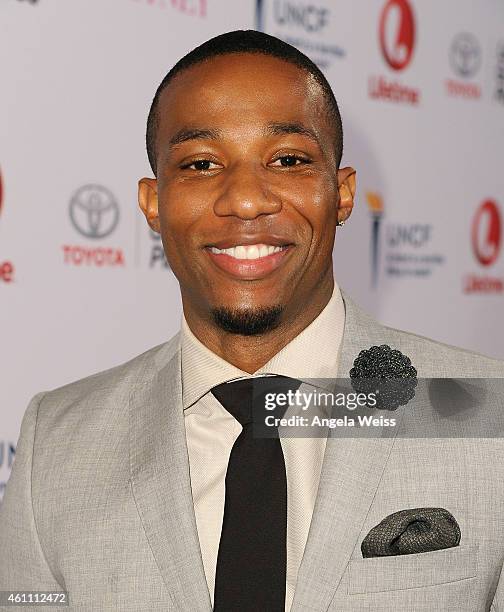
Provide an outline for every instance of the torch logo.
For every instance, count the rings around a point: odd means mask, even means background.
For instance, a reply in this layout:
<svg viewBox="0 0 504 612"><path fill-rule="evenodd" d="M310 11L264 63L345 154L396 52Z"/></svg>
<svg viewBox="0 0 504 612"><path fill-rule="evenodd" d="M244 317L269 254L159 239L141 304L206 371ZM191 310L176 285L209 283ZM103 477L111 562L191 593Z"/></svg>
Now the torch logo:
<svg viewBox="0 0 504 612"><path fill-rule="evenodd" d="M378 193L370 192L366 192L366 199L371 213L372 223L371 250L371 278L373 288L376 287L378 279L379 261L379 237L381 220L383 215L384 207L382 198Z"/></svg>

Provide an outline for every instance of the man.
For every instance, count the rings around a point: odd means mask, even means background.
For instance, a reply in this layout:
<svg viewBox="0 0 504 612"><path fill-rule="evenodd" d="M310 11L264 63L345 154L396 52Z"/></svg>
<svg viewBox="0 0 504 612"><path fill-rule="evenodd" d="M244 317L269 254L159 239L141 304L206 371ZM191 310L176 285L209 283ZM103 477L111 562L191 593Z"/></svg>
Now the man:
<svg viewBox="0 0 504 612"><path fill-rule="evenodd" d="M504 447L499 438L305 437L243 442L248 423L232 415L230 405L255 375L266 381L307 384L308 379L346 378L360 351L385 343L412 361L420 377L504 377L503 363L379 325L365 314L338 287L333 278L332 253L336 227L349 219L355 192L355 170L339 167L342 151L342 130L338 107L327 81L313 63L296 49L268 35L240 30L211 39L180 60L159 86L149 115L147 137L149 159L156 177L139 181L139 204L151 228L161 234L168 261L180 284L183 307L182 331L176 337L125 364L34 398L24 415L15 463L0 512L0 590L68 591L71 610L130 611L222 611L465 610L503 610L504 592L499 577L504 557L504 525L502 520ZM450 518L455 541L381 556L365 536L386 517L403 510L426 509ZM439 518L409 521L403 533L427 531ZM429 401L420 413L428 426L434 423ZM265 513L271 521L257 522Z"/></svg>

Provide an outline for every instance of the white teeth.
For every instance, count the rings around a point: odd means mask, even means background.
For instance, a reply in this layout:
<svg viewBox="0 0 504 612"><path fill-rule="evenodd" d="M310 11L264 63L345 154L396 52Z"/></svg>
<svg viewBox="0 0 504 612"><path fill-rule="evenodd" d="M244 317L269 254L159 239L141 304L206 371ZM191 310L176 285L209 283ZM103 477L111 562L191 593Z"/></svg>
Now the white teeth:
<svg viewBox="0 0 504 612"><path fill-rule="evenodd" d="M245 246L239 245L235 247L228 250L234 250L234 254L229 253L236 258L239 259L247 259L247 249Z"/></svg>
<svg viewBox="0 0 504 612"><path fill-rule="evenodd" d="M283 247L261 244L256 244L252 245L237 245L237 246L224 249L219 249L215 247L210 248L211 252L217 254L225 254L238 259L256 259L270 255L281 251Z"/></svg>
<svg viewBox="0 0 504 612"><path fill-rule="evenodd" d="M247 259L255 259L259 258L259 247L256 245L251 245L246 249L247 255Z"/></svg>

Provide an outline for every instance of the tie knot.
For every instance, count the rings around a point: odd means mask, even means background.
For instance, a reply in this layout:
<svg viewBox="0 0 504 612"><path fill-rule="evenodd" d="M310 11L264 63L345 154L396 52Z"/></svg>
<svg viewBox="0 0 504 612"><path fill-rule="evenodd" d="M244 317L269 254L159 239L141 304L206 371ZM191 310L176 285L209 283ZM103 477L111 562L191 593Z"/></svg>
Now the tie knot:
<svg viewBox="0 0 504 612"><path fill-rule="evenodd" d="M302 383L298 379L282 376L261 376L241 379L221 384L212 388L211 392L226 410L243 426L253 422L253 408L260 407L265 408L265 397L267 393L285 393L297 390ZM272 414L282 417L288 406L284 405L275 409ZM280 409L281 415L277 414Z"/></svg>

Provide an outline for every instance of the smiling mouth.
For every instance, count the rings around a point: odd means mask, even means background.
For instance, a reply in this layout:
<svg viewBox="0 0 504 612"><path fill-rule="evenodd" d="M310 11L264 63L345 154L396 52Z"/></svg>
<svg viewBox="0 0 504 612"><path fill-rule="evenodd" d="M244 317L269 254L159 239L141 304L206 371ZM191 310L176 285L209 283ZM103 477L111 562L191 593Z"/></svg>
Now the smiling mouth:
<svg viewBox="0 0 504 612"><path fill-rule="evenodd" d="M282 265L286 257L294 245L290 244L280 245L271 245L260 243L259 244L237 245L221 249L214 246L209 246L205 249L213 262L218 268L236 278L246 280L257 280L270 274Z"/></svg>
<svg viewBox="0 0 504 612"><path fill-rule="evenodd" d="M289 245L277 246L262 244L253 244L251 245L237 245L232 247L221 249L214 247L209 247L212 253L217 254L223 254L241 260L255 260L266 257L279 252L288 248Z"/></svg>

